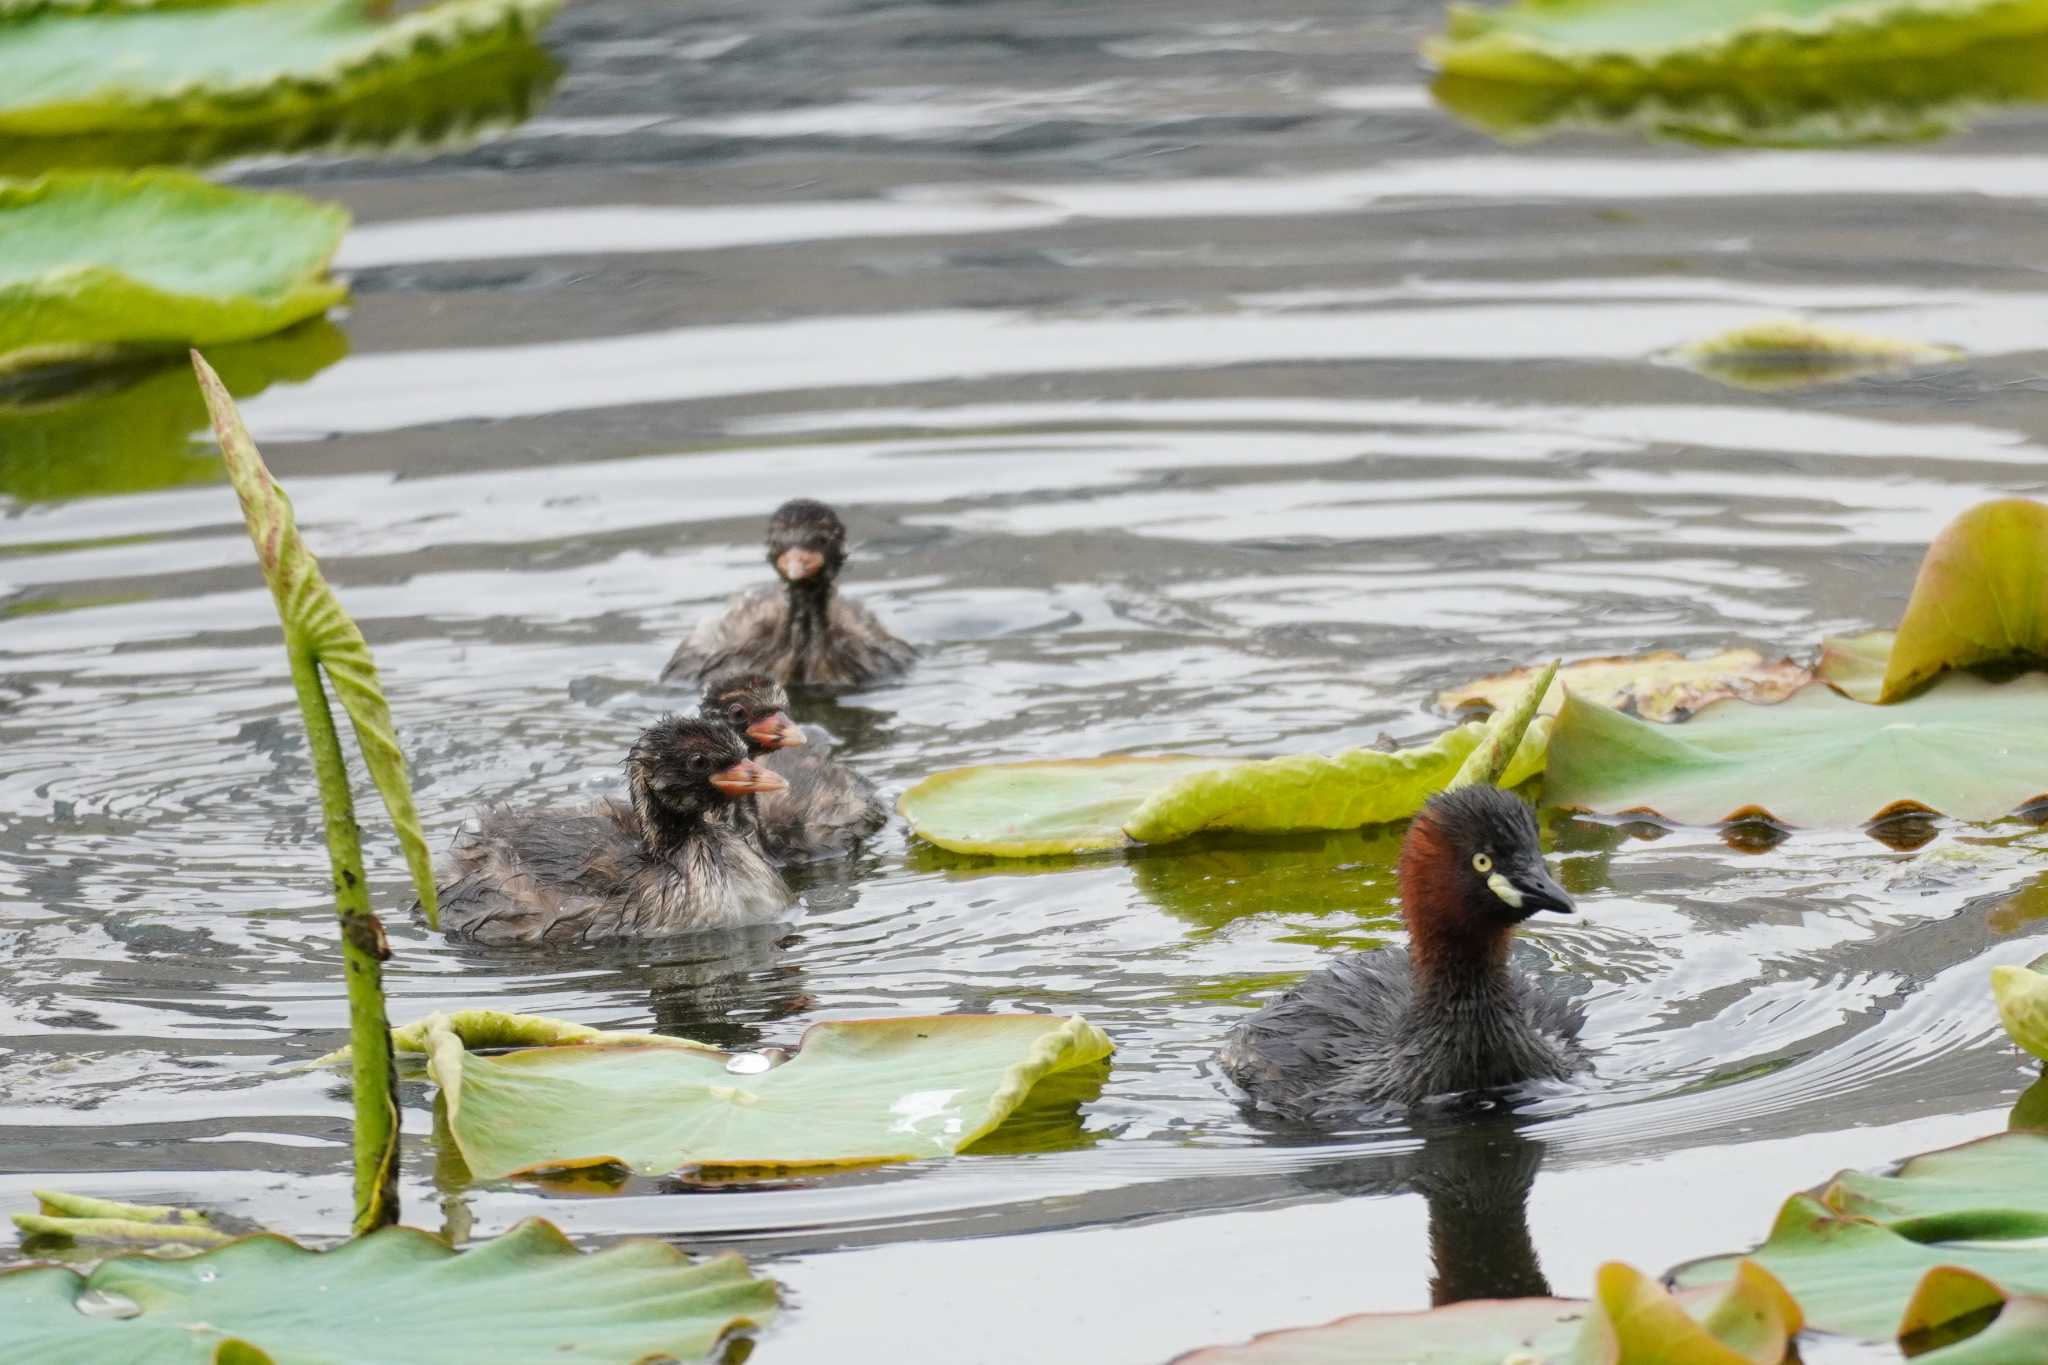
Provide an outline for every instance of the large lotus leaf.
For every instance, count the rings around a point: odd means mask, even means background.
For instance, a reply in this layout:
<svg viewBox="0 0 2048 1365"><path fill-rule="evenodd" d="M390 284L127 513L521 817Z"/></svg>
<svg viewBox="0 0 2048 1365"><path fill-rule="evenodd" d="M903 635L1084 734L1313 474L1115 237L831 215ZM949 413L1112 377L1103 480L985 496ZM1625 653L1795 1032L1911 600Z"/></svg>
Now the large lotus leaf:
<svg viewBox="0 0 2048 1365"><path fill-rule="evenodd" d="M1681 719L1709 703L1730 696L1758 702L1778 702L1814 679L1811 671L1788 658L1771 661L1752 648L1730 648L1702 658L1689 658L1676 651L1659 651L1636 656L1609 656L1579 660L1561 667L1541 703L1541 714L1556 716L1567 693L1657 721ZM1437 694L1437 706L1449 711L1478 707L1500 708L1540 670L1532 666L1481 679Z"/></svg>
<svg viewBox="0 0 2048 1365"><path fill-rule="evenodd" d="M1551 740L1545 797L1560 806L1600 812L1647 812L1687 824L1709 824L1757 815L1792 826L1851 828L1900 809L1925 808L1966 820L1992 821L2048 791L2048 675L2035 674L1999 684L1957 674L1907 702L1885 707L1867 706L1816 685L1772 706L1726 701L1708 706L1682 725L1655 725L1573 697L1559 716Z"/></svg>
<svg viewBox="0 0 2048 1365"><path fill-rule="evenodd" d="M2030 1132L2009 1132L1910 1160L1891 1178L1845 1172L1820 1191L1796 1195L1785 1203L1766 1243L1748 1255L1773 1273L1796 1298L1812 1328L1875 1340L1894 1337L1917 1285L1930 1270L1947 1265L1975 1272L2018 1294L2048 1294L2048 1256L2041 1255L2037 1240L2048 1225L2048 1198L2040 1175L2048 1155L2048 1136ZM1725 1256L1681 1266L1669 1277L1680 1286L1704 1286L1728 1279L1738 1259Z"/></svg>
<svg viewBox="0 0 2048 1365"><path fill-rule="evenodd" d="M648 1174L707 1167L808 1167L909 1160L954 1154L997 1127L1043 1077L1099 1061L1113 1050L1108 1038L1080 1017L956 1015L830 1022L811 1027L794 1056L776 1066L761 1054L731 1055L693 1044L582 1044L535 1048L487 1058L466 1052L453 1032L442 1029L430 1040L428 1072L442 1088L450 1129L472 1174L494 1179L541 1170L615 1164Z"/></svg>
<svg viewBox="0 0 2048 1365"><path fill-rule="evenodd" d="M1449 781L1484 736L1485 727L1475 722L1450 730L1428 744L1402 750L1353 749L1330 755L1304 754L1262 760L1132 757L993 765L949 770L927 777L901 796L899 810L916 835L953 852L1012 857L1048 856L1171 842L1207 830L1265 833L1341 829L1404 818ZM1515 785L1542 769L1547 722L1536 722L1513 757L1503 785Z"/></svg>
<svg viewBox="0 0 2048 1365"><path fill-rule="evenodd" d="M327 1365L339 1361L401 1361L413 1365L627 1365L661 1358L702 1359L730 1332L764 1322L776 1310L777 1290L730 1253L695 1264L663 1243L638 1240L582 1255L550 1223L530 1218L489 1243L458 1254L422 1231L394 1226L319 1253L272 1234L256 1234L189 1258L164 1261L132 1256L105 1261L88 1278L67 1267L33 1266L0 1273L0 1360L11 1362L91 1361L131 1365Z"/></svg>
<svg viewBox="0 0 2048 1365"><path fill-rule="evenodd" d="M294 123L353 102L388 95L402 100L407 85L440 77L495 51L527 52L561 0L451 0L392 18L373 0L180 0L166 3L0 7L0 140L118 131L162 132L171 128Z"/></svg>
<svg viewBox="0 0 2048 1365"><path fill-rule="evenodd" d="M1673 1296L1647 1276L1621 1263L1608 1263L1597 1270L1594 1300L1522 1299L1465 1302L1423 1313L1359 1314L1321 1326L1266 1333L1243 1345L1206 1348L1177 1357L1173 1365L1494 1365L1521 1361L1541 1365L1778 1365L1801 1324L1798 1307L1770 1275L1754 1265L1743 1265L1728 1288Z"/></svg>
<svg viewBox="0 0 2048 1365"><path fill-rule="evenodd" d="M2048 34L2048 2L2035 0L1522 0L1498 10L1453 5L1445 34L1426 43L1426 54L1446 73L1483 79L1624 89L1647 84L1668 88L1706 87L1843 65L1937 59L1979 44Z"/></svg>
<svg viewBox="0 0 2048 1365"><path fill-rule="evenodd" d="M2048 974L2041 970L2009 965L1993 967L1992 978L1994 996L2001 1021L2008 1034L2017 1045L2044 1061L2048 1061Z"/></svg>
<svg viewBox="0 0 2048 1365"><path fill-rule="evenodd" d="M1574 130L1641 135L1713 146L1828 147L1934 139L1958 131L1995 106L2048 100L2048 38L1984 43L1942 56L1803 69L1779 66L1760 73L1724 72L1714 84L1552 84L1443 75L1431 87L1436 100L1457 117L1500 139L1522 141Z"/></svg>
<svg viewBox="0 0 2048 1365"><path fill-rule="evenodd" d="M2048 1299L2031 1295L2014 1295L1982 1276L1956 1267L1938 1267L1924 1276L1907 1308L1897 1336L1912 1359L1930 1365L2048 1365Z"/></svg>
<svg viewBox="0 0 2048 1365"><path fill-rule="evenodd" d="M1955 348L1864 333L1791 319L1752 324L1677 349L1676 360L1728 386L1762 392L1785 391L1878 374L1894 373L1958 358L1963 353Z"/></svg>
<svg viewBox="0 0 2048 1365"><path fill-rule="evenodd" d="M254 339L322 313L346 294L326 270L348 222L344 210L293 195L228 189L180 172L54 174L33 182L0 185L0 372L40 364L95 358L125 347L163 348Z"/></svg>
<svg viewBox="0 0 2048 1365"><path fill-rule="evenodd" d="M263 121L192 124L151 122L140 126L31 137L0 137L0 176L30 176L53 170L161 166L201 167L252 154L366 154L400 146L407 154L457 149L495 129L519 123L543 105L561 75L561 64L532 40L480 46L458 65L434 64L401 85L351 81L333 96L310 105L278 103Z"/></svg>
<svg viewBox="0 0 2048 1365"><path fill-rule="evenodd" d="M27 501L137 492L219 479L220 466L211 445L195 439L208 426L206 410L183 358L155 360L103 378L98 386L44 397L22 393L0 400L0 495ZM211 349L208 356L236 398L251 397L278 382L302 382L347 354L347 338L339 328L320 318L269 338Z"/></svg>

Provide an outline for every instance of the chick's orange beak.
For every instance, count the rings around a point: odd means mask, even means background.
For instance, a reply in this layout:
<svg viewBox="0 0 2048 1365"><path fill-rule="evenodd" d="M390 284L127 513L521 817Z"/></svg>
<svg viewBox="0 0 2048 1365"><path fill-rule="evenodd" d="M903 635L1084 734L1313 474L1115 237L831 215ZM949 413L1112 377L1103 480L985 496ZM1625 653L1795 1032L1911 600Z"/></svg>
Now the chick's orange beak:
<svg viewBox="0 0 2048 1365"><path fill-rule="evenodd" d="M774 561L778 574L787 582L801 582L816 575L824 565L824 556L817 551L800 547L793 547L782 552Z"/></svg>
<svg viewBox="0 0 2048 1365"><path fill-rule="evenodd" d="M767 749L779 749L800 746L806 743L806 738L800 728L784 713L778 711L757 720L743 731L749 740Z"/></svg>
<svg viewBox="0 0 2048 1365"><path fill-rule="evenodd" d="M788 785L782 777L751 760L745 760L715 774L710 779L711 785L725 795L735 797L748 794L768 793L785 789Z"/></svg>

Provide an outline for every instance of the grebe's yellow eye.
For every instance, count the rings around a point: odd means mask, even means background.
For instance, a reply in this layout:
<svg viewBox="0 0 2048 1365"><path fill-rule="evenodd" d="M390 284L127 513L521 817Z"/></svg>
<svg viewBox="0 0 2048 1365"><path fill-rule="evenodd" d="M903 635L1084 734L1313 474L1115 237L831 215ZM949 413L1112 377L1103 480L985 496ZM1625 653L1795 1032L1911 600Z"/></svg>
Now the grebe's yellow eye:
<svg viewBox="0 0 2048 1365"><path fill-rule="evenodd" d="M1494 864L1490 854L1483 852L1475 854L1472 859L1472 866L1477 873L1485 875L1491 872Z"/></svg>

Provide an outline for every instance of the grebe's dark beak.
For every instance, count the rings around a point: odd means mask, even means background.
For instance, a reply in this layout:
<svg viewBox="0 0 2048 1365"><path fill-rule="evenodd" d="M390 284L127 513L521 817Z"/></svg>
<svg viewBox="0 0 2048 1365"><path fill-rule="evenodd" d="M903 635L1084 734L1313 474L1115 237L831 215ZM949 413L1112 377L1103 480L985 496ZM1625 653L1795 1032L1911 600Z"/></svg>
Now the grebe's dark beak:
<svg viewBox="0 0 2048 1365"><path fill-rule="evenodd" d="M801 582L817 575L823 568L825 561L824 556L817 551L800 547L793 547L782 552L775 558L774 563L778 573L785 581L792 583Z"/></svg>
<svg viewBox="0 0 2048 1365"><path fill-rule="evenodd" d="M1519 894L1521 901L1519 908L1525 915L1546 911L1564 914L1575 914L1575 904L1572 898L1552 877L1542 859L1538 858L1530 863L1511 870L1508 879L1514 891Z"/></svg>
<svg viewBox="0 0 2048 1365"><path fill-rule="evenodd" d="M806 743L806 738L801 730L785 713L778 711L757 720L743 731L748 739L766 749L779 749L800 746Z"/></svg>
<svg viewBox="0 0 2048 1365"><path fill-rule="evenodd" d="M788 784L781 776L749 759L717 773L709 779L712 786L727 796L733 797L784 790Z"/></svg>

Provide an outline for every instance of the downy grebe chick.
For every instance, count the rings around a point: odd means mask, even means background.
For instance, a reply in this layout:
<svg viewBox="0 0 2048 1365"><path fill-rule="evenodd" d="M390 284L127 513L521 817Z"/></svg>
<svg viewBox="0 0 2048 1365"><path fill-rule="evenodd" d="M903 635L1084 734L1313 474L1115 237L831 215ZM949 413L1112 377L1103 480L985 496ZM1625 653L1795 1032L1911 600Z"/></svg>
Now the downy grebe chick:
<svg viewBox="0 0 2048 1365"><path fill-rule="evenodd" d="M753 836L750 797L784 790L783 780L750 759L741 737L725 725L667 717L645 730L627 757L628 802L604 798L582 809L488 809L459 832L444 867L440 896L441 929L452 937L499 944L651 937L782 920L791 895Z"/></svg>
<svg viewBox="0 0 2048 1365"><path fill-rule="evenodd" d="M1407 830L1398 861L1398 879L1409 944L1347 956L1314 974L1235 1028L1221 1053L1222 1066L1261 1106L1302 1118L1339 1117L1379 1104L1411 1105L1429 1096L1499 1087L1534 1079L1566 1077L1589 1064L1577 1037L1584 1019L1580 1006L1548 993L1507 961L1514 926L1540 910L1571 913L1575 907L1543 863L1536 822L1527 804L1496 787L1477 785L1432 797Z"/></svg>
<svg viewBox="0 0 2048 1365"><path fill-rule="evenodd" d="M869 610L836 594L835 581L846 559L845 528L833 509L810 499L793 499L775 511L768 528L766 556L781 580L781 587L760 587L733 597L722 617L702 622L676 650L661 674L662 682L700 681L732 667L762 673L786 685L852 686L903 671L915 656L914 648L888 631Z"/></svg>
<svg viewBox="0 0 2048 1365"><path fill-rule="evenodd" d="M805 862L843 856L887 823L891 810L872 783L845 765L806 748L806 735L787 717L788 695L783 686L763 673L720 673L705 685L699 716L723 721L744 737L749 749L765 767L786 781L787 789L761 794L755 801L759 837L770 858L779 863Z"/></svg>

